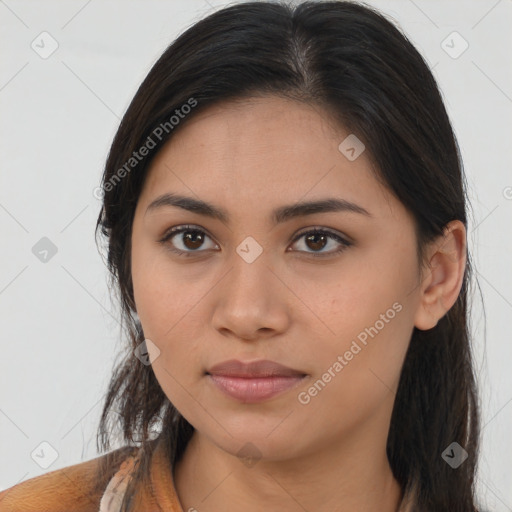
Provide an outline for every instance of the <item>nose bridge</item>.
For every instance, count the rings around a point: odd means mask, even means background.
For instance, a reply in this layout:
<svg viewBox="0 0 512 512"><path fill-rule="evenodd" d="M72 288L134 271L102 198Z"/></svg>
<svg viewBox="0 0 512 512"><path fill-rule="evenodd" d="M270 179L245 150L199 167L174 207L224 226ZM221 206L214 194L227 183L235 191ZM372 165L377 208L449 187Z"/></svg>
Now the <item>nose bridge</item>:
<svg viewBox="0 0 512 512"><path fill-rule="evenodd" d="M270 282L273 276L269 269L270 261L268 252L263 250L263 247L251 237L246 237L236 248L235 252L231 258L231 270L227 280L230 282L230 298L247 299L253 297L252 303L258 300L265 299L273 285Z"/></svg>
<svg viewBox="0 0 512 512"><path fill-rule="evenodd" d="M219 330L229 330L238 337L248 339L258 336L257 332L263 329L273 331L280 331L285 328L288 316L286 309L285 302L278 289L280 284L269 267L271 266L270 255L263 251L254 258L256 247L251 240L244 240L236 249L230 260L230 269L217 293L214 316L214 326Z"/></svg>

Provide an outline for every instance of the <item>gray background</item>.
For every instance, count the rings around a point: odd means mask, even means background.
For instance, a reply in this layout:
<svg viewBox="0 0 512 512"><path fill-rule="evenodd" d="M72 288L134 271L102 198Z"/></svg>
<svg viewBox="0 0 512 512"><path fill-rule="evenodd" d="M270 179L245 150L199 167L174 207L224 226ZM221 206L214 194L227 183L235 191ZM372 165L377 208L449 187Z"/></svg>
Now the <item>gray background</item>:
<svg viewBox="0 0 512 512"><path fill-rule="evenodd" d="M105 268L94 242L94 226L101 203L94 195L111 141L122 115L139 84L166 46L185 28L228 2L199 0L175 1L26 1L0 0L0 37L3 50L0 68L0 145L2 165L0 175L0 300L2 356L0 362L0 490L26 479L97 456L94 435L114 358L120 348L118 316L107 289ZM487 505L498 511L512 511L512 435L512 347L509 322L512 312L511 227L512 211L511 135L512 89L511 42L512 0L470 1L385 0L367 2L393 17L425 57L439 83L462 150L473 208L468 238L485 304L486 324L479 294L475 296L472 317L478 378L481 387L483 439L478 491ZM56 254L34 254L33 249L46 236L57 249ZM53 44L59 47L48 57Z"/></svg>

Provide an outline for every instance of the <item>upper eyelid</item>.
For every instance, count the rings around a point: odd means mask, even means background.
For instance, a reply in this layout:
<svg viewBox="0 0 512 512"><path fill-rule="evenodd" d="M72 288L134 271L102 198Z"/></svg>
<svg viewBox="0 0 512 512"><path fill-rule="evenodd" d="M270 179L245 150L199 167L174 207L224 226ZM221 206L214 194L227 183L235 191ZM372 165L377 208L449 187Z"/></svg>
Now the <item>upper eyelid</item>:
<svg viewBox="0 0 512 512"><path fill-rule="evenodd" d="M333 235L345 240L348 242L350 241L348 237L331 228L318 226L312 226L310 227L301 229L295 236L293 239L293 241L302 236L311 232L315 232L315 231Z"/></svg>
<svg viewBox="0 0 512 512"><path fill-rule="evenodd" d="M199 226L191 224L184 224L180 225L174 226L165 231L161 238L160 237L160 241L164 241L168 239L173 235L180 234L187 231L199 231L205 234L214 241L214 237L205 229Z"/></svg>

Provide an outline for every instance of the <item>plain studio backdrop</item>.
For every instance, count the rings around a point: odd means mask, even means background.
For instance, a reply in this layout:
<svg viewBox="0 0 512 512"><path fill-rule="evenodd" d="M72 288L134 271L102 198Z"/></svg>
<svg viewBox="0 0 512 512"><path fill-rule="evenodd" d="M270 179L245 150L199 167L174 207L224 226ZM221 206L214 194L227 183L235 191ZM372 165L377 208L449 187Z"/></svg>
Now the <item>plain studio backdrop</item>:
<svg viewBox="0 0 512 512"><path fill-rule="evenodd" d="M106 269L94 243L94 227L101 204L95 195L110 144L126 107L152 65L172 40L197 20L228 3L213 0L151 1L28 1L0 0L2 59L0 67L1 136L0 211L1 240L0 263L0 308L2 332L0 370L0 490L52 470L96 457L95 432L114 359L121 347L118 314L109 297ZM386 0L367 2L393 18L427 60L439 84L462 151L473 210L467 235L485 305L486 323L479 293L474 294L472 318L476 369L481 390L483 439L479 479L479 494L493 511L512 511L512 370L512 348L509 320L512 316L512 175L511 170L512 80L511 51L512 4L510 0L462 1Z"/></svg>

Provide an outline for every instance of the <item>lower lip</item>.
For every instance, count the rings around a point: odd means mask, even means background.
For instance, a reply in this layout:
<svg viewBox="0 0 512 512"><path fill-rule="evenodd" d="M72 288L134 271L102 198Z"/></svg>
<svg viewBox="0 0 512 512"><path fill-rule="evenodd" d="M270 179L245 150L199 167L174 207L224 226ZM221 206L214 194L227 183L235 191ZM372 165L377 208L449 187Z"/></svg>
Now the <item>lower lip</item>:
<svg viewBox="0 0 512 512"><path fill-rule="evenodd" d="M230 397L245 403L256 403L264 401L274 397L297 386L304 378L304 376L287 377L283 376L268 377L250 378L234 377L223 375L214 375L208 374L208 376L215 385L224 393Z"/></svg>

